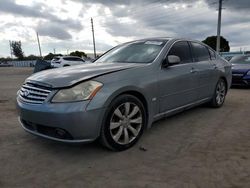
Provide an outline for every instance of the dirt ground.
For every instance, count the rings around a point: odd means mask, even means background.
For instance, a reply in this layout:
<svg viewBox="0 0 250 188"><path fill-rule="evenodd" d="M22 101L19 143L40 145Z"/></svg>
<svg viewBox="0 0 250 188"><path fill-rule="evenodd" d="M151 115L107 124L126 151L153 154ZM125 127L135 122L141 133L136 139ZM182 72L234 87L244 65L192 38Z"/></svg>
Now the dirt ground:
<svg viewBox="0 0 250 188"><path fill-rule="evenodd" d="M157 122L143 136L137 145L125 152L111 152L102 147L98 143L74 145L64 144L46 140L36 137L25 132L18 123L15 107L16 92L26 77L33 72L30 68L15 68L0 68L0 187L94 187L167 187L201 188L226 187L231 188L250 187L250 89L230 89L226 101L223 107L219 109L214 109L206 107L199 107ZM145 150L139 148L144 146Z"/></svg>

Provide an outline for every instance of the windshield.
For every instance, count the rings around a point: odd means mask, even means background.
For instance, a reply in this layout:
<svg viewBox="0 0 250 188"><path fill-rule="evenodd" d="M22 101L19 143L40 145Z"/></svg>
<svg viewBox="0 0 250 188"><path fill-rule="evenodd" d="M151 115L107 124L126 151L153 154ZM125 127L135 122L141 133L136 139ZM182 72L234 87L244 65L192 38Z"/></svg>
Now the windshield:
<svg viewBox="0 0 250 188"><path fill-rule="evenodd" d="M124 63L151 63L157 56L160 52L163 47L166 43L166 41L160 40L152 40L150 41L139 41L118 46L108 52L102 56L96 61L94 62L101 63L105 62Z"/></svg>
<svg viewBox="0 0 250 188"><path fill-rule="evenodd" d="M53 61L57 61L61 59L59 57L55 57L51 60Z"/></svg>
<svg viewBox="0 0 250 188"><path fill-rule="evenodd" d="M232 58L230 62L230 63L235 64L250 64L250 56L236 56Z"/></svg>

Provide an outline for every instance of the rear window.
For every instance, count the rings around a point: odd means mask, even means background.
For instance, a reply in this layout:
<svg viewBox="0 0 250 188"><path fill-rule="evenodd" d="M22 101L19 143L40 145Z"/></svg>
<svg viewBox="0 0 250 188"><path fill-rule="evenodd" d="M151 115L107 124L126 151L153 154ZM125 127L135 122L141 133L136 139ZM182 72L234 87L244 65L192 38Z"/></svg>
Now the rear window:
<svg viewBox="0 0 250 188"><path fill-rule="evenodd" d="M203 45L196 42L191 42L193 50L193 53L195 61L205 61L210 60L210 55L208 50L206 46Z"/></svg>
<svg viewBox="0 0 250 188"><path fill-rule="evenodd" d="M55 61L57 61L61 59L57 57L52 59Z"/></svg>

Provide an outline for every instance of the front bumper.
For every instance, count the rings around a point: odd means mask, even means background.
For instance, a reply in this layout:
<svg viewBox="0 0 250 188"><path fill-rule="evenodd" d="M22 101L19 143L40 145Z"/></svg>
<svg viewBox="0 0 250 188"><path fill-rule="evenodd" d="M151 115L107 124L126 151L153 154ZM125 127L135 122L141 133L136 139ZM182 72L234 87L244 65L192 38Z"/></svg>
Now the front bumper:
<svg viewBox="0 0 250 188"><path fill-rule="evenodd" d="M89 142L94 141L99 135L105 108L101 108L92 110L87 110L87 106L89 101L76 102L72 103L53 103L33 104L26 103L22 102L18 97L17 100L17 107L19 115L19 120L23 128L28 132L41 137L57 141L70 143Z"/></svg>
<svg viewBox="0 0 250 188"><path fill-rule="evenodd" d="M59 68L62 67L61 64L55 63L51 63L51 67L55 68Z"/></svg>
<svg viewBox="0 0 250 188"><path fill-rule="evenodd" d="M243 76L234 76L233 74L232 79L232 85L235 86L250 86L250 77L249 75Z"/></svg>

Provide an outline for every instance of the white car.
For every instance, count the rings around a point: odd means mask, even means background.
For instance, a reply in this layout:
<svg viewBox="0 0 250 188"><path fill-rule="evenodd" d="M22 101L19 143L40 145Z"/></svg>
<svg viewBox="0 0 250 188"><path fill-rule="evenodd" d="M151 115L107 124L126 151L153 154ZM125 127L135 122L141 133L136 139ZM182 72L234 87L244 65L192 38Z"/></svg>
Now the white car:
<svg viewBox="0 0 250 188"><path fill-rule="evenodd" d="M57 67L55 68L62 67L76 65L87 63L86 61L79 57L73 56L58 56L54 57L51 61L51 67Z"/></svg>

